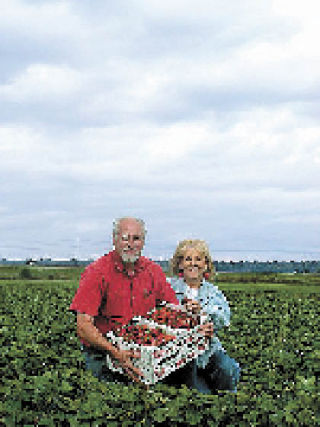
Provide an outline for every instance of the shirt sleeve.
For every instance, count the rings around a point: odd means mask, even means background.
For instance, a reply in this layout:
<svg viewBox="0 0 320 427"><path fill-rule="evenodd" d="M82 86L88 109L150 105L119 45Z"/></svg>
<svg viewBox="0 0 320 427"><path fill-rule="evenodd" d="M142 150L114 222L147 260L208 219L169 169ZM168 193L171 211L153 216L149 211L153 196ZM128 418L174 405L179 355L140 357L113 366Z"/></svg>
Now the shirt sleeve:
<svg viewBox="0 0 320 427"><path fill-rule="evenodd" d="M69 308L69 310L83 313L87 314L91 316L97 316L99 312L99 308L101 304L103 296L102 281L102 277L92 266L88 266L82 274L81 277L78 290L77 291Z"/></svg>
<svg viewBox="0 0 320 427"><path fill-rule="evenodd" d="M183 299L185 296L185 287L183 284L179 279L172 277L173 278L168 278L166 279L167 281L171 286L175 293L176 297L178 300L179 304L182 304Z"/></svg>
<svg viewBox="0 0 320 427"><path fill-rule="evenodd" d="M159 285L158 295L158 299L161 301L165 301L169 303L176 304L180 303L179 302L176 296L175 292L171 286L166 280L166 276L165 275L161 269L161 267L158 268L160 269L156 272L157 276L157 280Z"/></svg>
<svg viewBox="0 0 320 427"><path fill-rule="evenodd" d="M215 286L210 284L206 283L206 286L203 299L201 302L202 310L208 314L211 318L214 324L214 328L217 330L224 326L230 326L230 308L227 300L223 293Z"/></svg>

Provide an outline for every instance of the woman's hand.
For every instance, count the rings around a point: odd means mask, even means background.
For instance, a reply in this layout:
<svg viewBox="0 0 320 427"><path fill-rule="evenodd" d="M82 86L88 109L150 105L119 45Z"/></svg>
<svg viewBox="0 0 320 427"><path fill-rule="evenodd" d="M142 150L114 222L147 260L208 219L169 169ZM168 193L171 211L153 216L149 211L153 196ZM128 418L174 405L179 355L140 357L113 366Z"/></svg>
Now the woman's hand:
<svg viewBox="0 0 320 427"><path fill-rule="evenodd" d="M183 302L188 312L192 313L193 314L197 314L200 312L201 308L201 307L198 301L189 299L185 299L184 302Z"/></svg>
<svg viewBox="0 0 320 427"><path fill-rule="evenodd" d="M213 337L214 333L214 331L213 327L214 327L213 323L206 323L202 325L201 324L198 328L198 331L208 339Z"/></svg>

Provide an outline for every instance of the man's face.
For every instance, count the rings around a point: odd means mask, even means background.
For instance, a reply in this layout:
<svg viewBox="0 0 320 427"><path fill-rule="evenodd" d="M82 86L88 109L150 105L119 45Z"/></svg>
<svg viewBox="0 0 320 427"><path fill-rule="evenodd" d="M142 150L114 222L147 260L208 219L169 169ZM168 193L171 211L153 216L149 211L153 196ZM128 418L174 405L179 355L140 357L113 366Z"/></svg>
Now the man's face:
<svg viewBox="0 0 320 427"><path fill-rule="evenodd" d="M133 263L138 260L141 255L142 250L144 245L144 238L143 231L141 226L138 222L133 219L127 219L121 221L119 225L119 231L118 235L113 238L113 243L115 247L116 252L120 255L124 263Z"/></svg>

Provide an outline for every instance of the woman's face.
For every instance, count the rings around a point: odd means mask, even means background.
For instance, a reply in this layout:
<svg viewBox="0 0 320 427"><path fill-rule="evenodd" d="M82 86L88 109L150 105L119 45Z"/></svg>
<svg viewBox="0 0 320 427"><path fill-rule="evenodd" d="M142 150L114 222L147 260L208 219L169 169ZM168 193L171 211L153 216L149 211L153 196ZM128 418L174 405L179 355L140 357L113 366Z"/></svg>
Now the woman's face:
<svg viewBox="0 0 320 427"><path fill-rule="evenodd" d="M187 282L192 281L202 280L204 273L206 269L206 262L205 258L196 248L190 248L185 251L184 256L180 263L179 267L183 270L184 278Z"/></svg>

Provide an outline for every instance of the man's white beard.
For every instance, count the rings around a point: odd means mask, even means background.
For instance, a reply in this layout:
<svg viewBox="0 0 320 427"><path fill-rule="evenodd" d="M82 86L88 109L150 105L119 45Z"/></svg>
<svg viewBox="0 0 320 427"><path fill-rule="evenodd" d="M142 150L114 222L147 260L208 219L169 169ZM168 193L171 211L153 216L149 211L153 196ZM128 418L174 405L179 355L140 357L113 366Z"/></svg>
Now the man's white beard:
<svg viewBox="0 0 320 427"><path fill-rule="evenodd" d="M137 261L140 257L139 253L138 255L129 255L125 253L122 253L121 257L123 261L123 262L128 263L133 263Z"/></svg>

